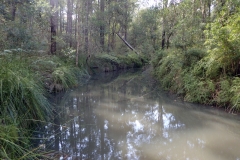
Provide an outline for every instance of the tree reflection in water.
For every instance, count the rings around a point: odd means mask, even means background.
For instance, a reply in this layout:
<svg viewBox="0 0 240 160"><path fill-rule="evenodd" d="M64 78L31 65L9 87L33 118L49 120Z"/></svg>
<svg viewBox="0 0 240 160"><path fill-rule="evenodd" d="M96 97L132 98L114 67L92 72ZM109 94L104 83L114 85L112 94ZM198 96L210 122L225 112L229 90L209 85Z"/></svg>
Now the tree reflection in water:
<svg viewBox="0 0 240 160"><path fill-rule="evenodd" d="M40 141L46 144L47 148L58 151L59 159L92 159L96 160L105 159L202 159L220 159L227 152L223 152L224 148L220 148L216 153L211 153L218 145L208 146L205 144L214 141L207 138L208 133L215 134L208 130L211 125L211 118L220 118L215 115L209 115L189 105L175 102L157 91L154 83L150 83L148 79L140 73L133 73L122 76L105 75L103 79L91 81L87 84L66 94L66 96L57 102L57 113L54 122L46 126L44 137L48 137L46 141ZM232 155L230 157L235 159L239 156L237 151L233 153L231 150ZM239 141L239 136L235 137Z"/></svg>

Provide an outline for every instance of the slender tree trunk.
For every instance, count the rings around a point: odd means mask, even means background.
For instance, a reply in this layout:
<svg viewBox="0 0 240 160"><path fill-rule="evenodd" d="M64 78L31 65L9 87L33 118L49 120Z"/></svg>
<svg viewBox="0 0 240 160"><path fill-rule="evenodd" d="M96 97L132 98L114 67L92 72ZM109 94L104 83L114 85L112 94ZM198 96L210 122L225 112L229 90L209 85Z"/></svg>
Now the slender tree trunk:
<svg viewBox="0 0 240 160"><path fill-rule="evenodd" d="M52 55L56 54L56 35L57 23L56 25L57 19L56 21L57 15L56 16L57 12L55 10L54 13L53 12L50 18L51 24L51 41L50 52ZM58 1L54 0L50 0L51 9L53 10L56 9L57 4L56 2Z"/></svg>
<svg viewBox="0 0 240 160"><path fill-rule="evenodd" d="M75 42L77 39L77 19L78 17L77 8L76 6L75 19L75 27L74 32ZM77 5L77 4L76 3L76 5Z"/></svg>
<svg viewBox="0 0 240 160"><path fill-rule="evenodd" d="M108 47L107 51L110 52L111 50L111 36L113 33L114 32L110 32L108 35ZM111 18L109 18L108 23L109 30L111 31Z"/></svg>
<svg viewBox="0 0 240 160"><path fill-rule="evenodd" d="M208 0L208 20L210 23L211 11L211 0Z"/></svg>
<svg viewBox="0 0 240 160"><path fill-rule="evenodd" d="M89 51L89 29L88 31L89 25L89 21L90 7L92 5L92 1L91 0L87 0L86 2L85 0L86 15L85 28L84 33L85 39L85 43L84 48L86 49L84 49L87 55Z"/></svg>
<svg viewBox="0 0 240 160"><path fill-rule="evenodd" d="M168 34L167 39L166 45L167 49L170 47L170 37L172 36L173 32L172 32Z"/></svg>
<svg viewBox="0 0 240 160"><path fill-rule="evenodd" d="M100 0L100 9L101 15L100 20L101 18L100 33L100 44L103 51L104 51L104 47L105 43L104 44L105 38L104 40L105 34L105 29L104 22L104 18L105 4L105 0Z"/></svg>
<svg viewBox="0 0 240 160"><path fill-rule="evenodd" d="M126 10L125 9L126 14L124 24L125 22L124 27L124 39L127 40L127 36L128 22L128 13L127 15L128 11L128 5L127 0L124 5L124 6Z"/></svg>
<svg viewBox="0 0 240 160"><path fill-rule="evenodd" d="M166 14L165 16L166 13L162 13L164 14L163 17L163 22L162 29L163 27L162 32L162 50L165 49L166 34L166 22L167 24L166 19ZM163 0L163 11L165 12L166 8L167 10L168 1L169 0Z"/></svg>
<svg viewBox="0 0 240 160"><path fill-rule="evenodd" d="M185 26L183 27L182 28L182 39L183 43L182 44L184 45L181 46L184 51L186 48L186 41L185 34L186 30ZM186 16L185 15L185 11L183 11L183 18L184 20Z"/></svg>
<svg viewBox="0 0 240 160"><path fill-rule="evenodd" d="M72 47L72 22L73 8L73 0L67 0L67 28L66 30L69 42L69 46Z"/></svg>
<svg viewBox="0 0 240 160"><path fill-rule="evenodd" d="M59 27L60 34L62 34L63 30L62 26L63 24L63 19L62 16L63 18L62 13L63 8L62 10L62 5L60 5L59 18L59 24L60 22Z"/></svg>
<svg viewBox="0 0 240 160"><path fill-rule="evenodd" d="M16 16L16 11L17 9L15 0L13 0L12 3L12 9L11 13L12 17L11 16L12 20L13 21L14 21Z"/></svg>
<svg viewBox="0 0 240 160"><path fill-rule="evenodd" d="M162 47L162 51L165 47L165 41L166 39L165 38L166 34L164 29L163 27L162 36L162 45L161 43Z"/></svg>
<svg viewBox="0 0 240 160"><path fill-rule="evenodd" d="M76 12L77 16L75 17L77 17L76 22L77 22L76 33L77 42L76 57L76 66L78 66L79 62L79 54L80 40L80 32L79 34L80 26L80 12L79 1L77 1L76 8Z"/></svg>

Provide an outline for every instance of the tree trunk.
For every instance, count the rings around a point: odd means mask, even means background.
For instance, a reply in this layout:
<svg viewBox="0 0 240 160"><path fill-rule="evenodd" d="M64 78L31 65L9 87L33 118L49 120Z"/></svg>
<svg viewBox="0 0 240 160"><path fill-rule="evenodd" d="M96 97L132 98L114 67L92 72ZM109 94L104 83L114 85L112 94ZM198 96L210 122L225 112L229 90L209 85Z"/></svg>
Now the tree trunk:
<svg viewBox="0 0 240 160"><path fill-rule="evenodd" d="M59 17L59 21L60 25L59 23L59 30L61 35L63 31L63 26L62 28L63 23L63 19L62 16L63 18L62 13L63 8L62 10L62 5L60 5Z"/></svg>
<svg viewBox="0 0 240 160"><path fill-rule="evenodd" d="M100 16L101 23L100 28L100 44L103 51L104 51L104 47L105 43L104 44L105 39L104 36L105 38L105 33L104 18L105 4L105 0L100 0L100 8L101 16L100 14L101 18Z"/></svg>
<svg viewBox="0 0 240 160"><path fill-rule="evenodd" d="M77 1L76 8L76 12L77 16L75 17L77 17L76 22L77 22L76 33L77 46L76 53L76 66L78 66L79 62L79 53L80 41L80 37L79 39L80 35L79 33L80 25L80 15L79 11L80 13L79 1Z"/></svg>
<svg viewBox="0 0 240 160"><path fill-rule="evenodd" d="M110 32L108 35L108 47L107 52L110 52L112 50L111 45L111 37L113 33L113 32ZM112 27L111 29L111 18L109 18L108 22L109 30L111 31Z"/></svg>
<svg viewBox="0 0 240 160"><path fill-rule="evenodd" d="M127 15L128 11L128 5L127 0L124 5L126 14L124 22L125 23L124 26L124 39L127 40L127 36L128 22L128 13Z"/></svg>
<svg viewBox="0 0 240 160"><path fill-rule="evenodd" d="M170 33L169 33L167 37L166 48L168 49L170 46L170 37L172 36L173 32L172 32Z"/></svg>
<svg viewBox="0 0 240 160"><path fill-rule="evenodd" d="M90 6L92 5L92 1L91 0L87 0L86 2L85 0L86 15L85 27L84 31L85 41L84 49L87 55L89 51L88 49L89 47L89 29L88 31L89 25L89 20L90 8L91 8Z"/></svg>
<svg viewBox="0 0 240 160"><path fill-rule="evenodd" d="M56 21L57 15L56 16L57 12L55 10L54 12L54 14L53 12L50 18L51 24L51 40L50 53L53 55L57 54L56 53L56 33L57 23L56 25L57 19ZM58 1L54 0L50 0L50 5L52 10L54 10L56 9L57 4L56 2Z"/></svg>
<svg viewBox="0 0 240 160"><path fill-rule="evenodd" d="M166 41L165 43L166 39L166 22L167 24L166 19L165 13L162 14L164 14L163 17L163 22L162 29L163 27L162 34L162 50L165 49L165 45ZM168 0L164 0L163 3L163 9L164 13L167 8L168 4Z"/></svg>
<svg viewBox="0 0 240 160"><path fill-rule="evenodd" d="M67 28L66 30L69 43L69 47L72 47L72 22L73 8L73 0L67 0Z"/></svg>
<svg viewBox="0 0 240 160"><path fill-rule="evenodd" d="M139 55L139 54L130 44L117 33L116 33L121 40L125 43L125 45L137 54Z"/></svg>
<svg viewBox="0 0 240 160"><path fill-rule="evenodd" d="M165 47L165 34L166 34L164 29L163 27L162 36L162 51Z"/></svg>
<svg viewBox="0 0 240 160"><path fill-rule="evenodd" d="M16 16L16 11L17 9L15 0L13 0L12 3L12 9L11 14L12 18L11 16L12 20L13 21L14 21Z"/></svg>

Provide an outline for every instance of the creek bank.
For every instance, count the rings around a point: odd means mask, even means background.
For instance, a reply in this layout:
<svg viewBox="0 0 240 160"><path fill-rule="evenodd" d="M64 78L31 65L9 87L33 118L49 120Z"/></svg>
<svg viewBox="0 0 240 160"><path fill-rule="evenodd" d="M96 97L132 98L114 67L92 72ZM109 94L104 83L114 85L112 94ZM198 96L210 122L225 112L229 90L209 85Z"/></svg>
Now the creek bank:
<svg viewBox="0 0 240 160"><path fill-rule="evenodd" d="M140 68L148 64L149 60L146 56L140 55L135 54L137 53L131 52L125 55L106 54L99 55L95 55L91 56L92 57L86 60L86 61L89 68L89 72L92 74L94 74L96 72L109 72L123 70L133 68Z"/></svg>
<svg viewBox="0 0 240 160"><path fill-rule="evenodd" d="M199 49L190 49L186 51L175 49L171 49L163 51L158 51L157 56L152 60L152 64L154 69L154 75L155 77L161 85L163 89L175 94L179 97L181 97L184 101L211 106L219 108L222 108L227 111L233 113L238 113L240 109L240 78L231 74L225 74L220 72L220 70L213 70L206 65L209 63L206 51Z"/></svg>

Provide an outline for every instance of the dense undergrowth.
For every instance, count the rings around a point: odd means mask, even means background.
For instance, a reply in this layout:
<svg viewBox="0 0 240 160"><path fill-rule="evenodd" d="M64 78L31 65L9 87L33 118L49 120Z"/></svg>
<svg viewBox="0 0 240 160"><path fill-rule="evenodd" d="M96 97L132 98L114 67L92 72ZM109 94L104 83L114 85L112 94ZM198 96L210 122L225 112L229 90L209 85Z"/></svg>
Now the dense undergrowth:
<svg viewBox="0 0 240 160"><path fill-rule="evenodd" d="M66 61L61 57L45 55L41 55L33 53L27 53L21 50L13 50L9 51L5 51L0 54L0 62L1 66L0 75L0 145L0 159L39 159L38 148L33 149L29 142L30 142L32 132L37 125L44 123L52 117L52 111L53 109L47 99L49 92L57 92L76 85L78 82L78 78L84 75L83 69L76 67L71 63Z"/></svg>
<svg viewBox="0 0 240 160"><path fill-rule="evenodd" d="M229 111L240 111L240 79L238 75L231 65L235 61L230 61L223 64L219 63L214 53L207 53L204 49L195 49L190 49L186 51L175 49L171 49L163 51L159 51L157 55L153 58L152 62L154 69L154 73L157 78L161 84L163 88L177 94L182 97L186 101L203 104L226 108Z"/></svg>
<svg viewBox="0 0 240 160"><path fill-rule="evenodd" d="M125 55L115 54L107 54L107 53L94 56L91 57L89 61L89 66L92 68L97 68L101 70L99 71L104 71L106 72L118 70L123 69L134 68L138 68L143 66L147 63L149 62L149 58L141 54L139 55L133 52L129 52L131 53L126 53Z"/></svg>

